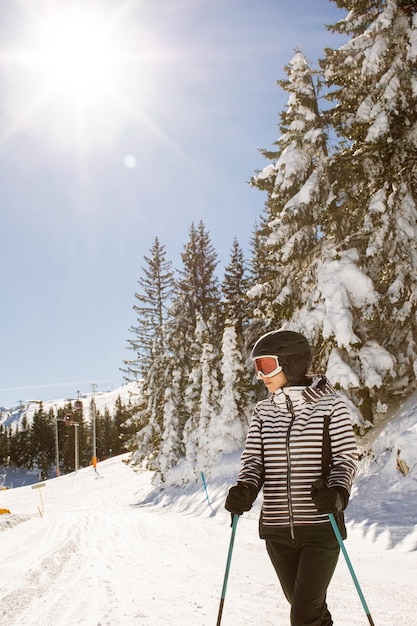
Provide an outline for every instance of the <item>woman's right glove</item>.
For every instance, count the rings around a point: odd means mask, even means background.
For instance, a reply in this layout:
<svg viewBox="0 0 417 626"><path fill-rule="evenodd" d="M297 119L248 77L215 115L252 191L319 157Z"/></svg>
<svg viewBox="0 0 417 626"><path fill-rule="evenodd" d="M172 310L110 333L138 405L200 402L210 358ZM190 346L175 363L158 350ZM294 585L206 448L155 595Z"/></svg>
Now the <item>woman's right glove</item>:
<svg viewBox="0 0 417 626"><path fill-rule="evenodd" d="M253 485L242 482L236 482L238 483L230 488L225 503L225 508L234 515L242 515L242 513L251 509L258 492L257 488Z"/></svg>

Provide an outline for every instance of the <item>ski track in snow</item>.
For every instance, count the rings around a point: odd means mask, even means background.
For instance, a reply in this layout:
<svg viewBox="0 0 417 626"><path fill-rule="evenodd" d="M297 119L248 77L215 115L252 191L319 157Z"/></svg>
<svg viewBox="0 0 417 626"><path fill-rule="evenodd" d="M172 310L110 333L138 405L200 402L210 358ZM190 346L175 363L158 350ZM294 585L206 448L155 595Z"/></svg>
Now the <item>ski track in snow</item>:
<svg viewBox="0 0 417 626"><path fill-rule="evenodd" d="M124 462L125 456L98 463L98 474L91 468L47 481L42 489L43 517L39 514L40 501L39 490L28 486L0 492L0 506L10 509L11 515L0 515L0 622L9 626L112 626L140 624L146 626L212 626L216 623L231 532L229 514L222 508L228 482L207 483L215 516L208 507L202 487L175 491L177 496L160 493L151 486L149 472L136 472ZM417 528L391 548L386 533L362 522L350 525L346 546L376 626L417 626L416 598L417 594ZM239 519L222 619L222 626L275 626L289 623L289 610L257 532L258 504L252 511ZM329 590L328 601L336 626L357 626L369 623L342 554Z"/></svg>

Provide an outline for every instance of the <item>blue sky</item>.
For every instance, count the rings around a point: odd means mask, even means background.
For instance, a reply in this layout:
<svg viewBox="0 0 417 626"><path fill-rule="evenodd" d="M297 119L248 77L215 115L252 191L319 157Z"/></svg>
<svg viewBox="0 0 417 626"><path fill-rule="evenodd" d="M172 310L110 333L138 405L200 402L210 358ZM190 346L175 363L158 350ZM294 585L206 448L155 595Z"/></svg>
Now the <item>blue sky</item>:
<svg viewBox="0 0 417 626"><path fill-rule="evenodd" d="M223 267L228 262L235 235L247 254L254 225L262 211L265 198L246 183L254 172L266 165L258 150L270 147L277 137L278 117L288 97L276 84L298 45L315 66L325 46L337 47L341 42L324 27L345 15L329 0L175 0L133 0L54 3L49 0L2 0L2 20L0 26L0 213L1 235L0 258L1 318L0 405L10 407L28 399L46 400L81 393L118 387L123 379L119 368L132 354L125 349L130 326L135 323L133 305L144 260L157 235L174 267L181 267L181 253L188 239L190 225L203 219ZM67 8L73 7L74 25L68 28ZM53 14L54 4L61 9Z"/></svg>

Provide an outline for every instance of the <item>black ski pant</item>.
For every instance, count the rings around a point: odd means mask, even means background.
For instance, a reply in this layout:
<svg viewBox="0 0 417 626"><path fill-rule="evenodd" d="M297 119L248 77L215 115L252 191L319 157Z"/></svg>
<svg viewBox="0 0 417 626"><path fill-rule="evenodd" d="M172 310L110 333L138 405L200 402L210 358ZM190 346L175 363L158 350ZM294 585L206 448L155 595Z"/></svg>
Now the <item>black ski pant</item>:
<svg viewBox="0 0 417 626"><path fill-rule="evenodd" d="M295 539L291 538L290 529L279 530L270 537L265 537L267 551L278 576L284 593L291 606L291 626L331 626L333 622L326 603L326 593L337 563L340 548L330 523L322 525L295 527L294 533Z"/></svg>

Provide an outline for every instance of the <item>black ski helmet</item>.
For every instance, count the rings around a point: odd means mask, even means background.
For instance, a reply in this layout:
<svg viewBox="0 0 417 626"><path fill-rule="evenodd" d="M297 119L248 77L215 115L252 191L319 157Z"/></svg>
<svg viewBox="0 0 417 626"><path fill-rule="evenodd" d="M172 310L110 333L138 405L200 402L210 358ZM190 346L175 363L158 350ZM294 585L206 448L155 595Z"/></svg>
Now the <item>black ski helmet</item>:
<svg viewBox="0 0 417 626"><path fill-rule="evenodd" d="M312 355L310 346L306 338L301 334L297 332L288 330L279 330L269 332L260 337L255 344L252 351L252 359L262 356L277 356L290 385L291 384L302 383L305 379L306 374L312 362Z"/></svg>

